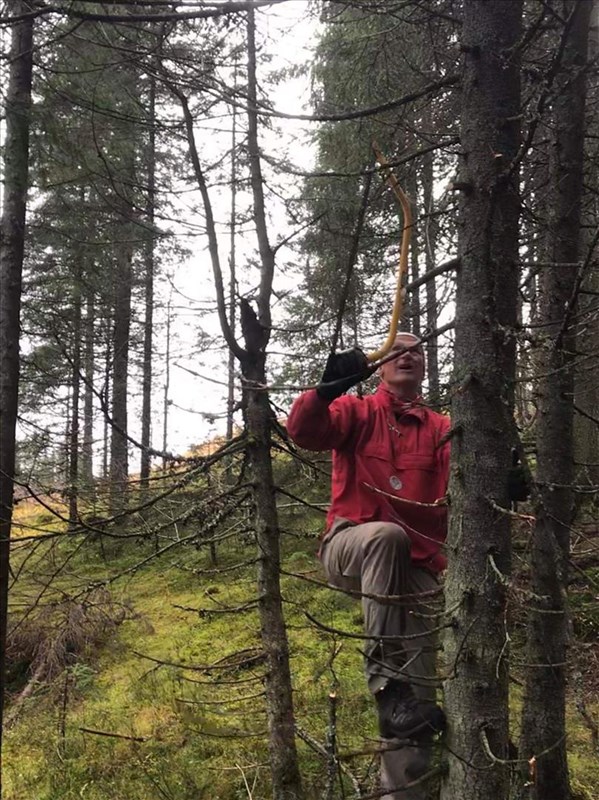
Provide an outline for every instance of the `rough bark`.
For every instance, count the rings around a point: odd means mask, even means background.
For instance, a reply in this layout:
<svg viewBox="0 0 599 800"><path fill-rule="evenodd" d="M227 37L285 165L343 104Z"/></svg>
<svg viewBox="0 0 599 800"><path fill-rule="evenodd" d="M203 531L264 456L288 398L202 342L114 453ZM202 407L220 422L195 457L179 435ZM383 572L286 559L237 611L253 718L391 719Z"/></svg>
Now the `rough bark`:
<svg viewBox="0 0 599 800"><path fill-rule="evenodd" d="M570 793L565 734L566 668L568 645L567 584L571 524L573 517L573 417L574 363L576 343L572 299L575 295L578 269L583 167L587 46L591 3L566 0L557 4L565 24L569 26L553 108L551 171L547 265L543 270L540 289L540 317L544 324L539 359L540 377L536 388L537 416L537 497L535 505L536 519L531 548L532 589L534 596L528 625L526 682L522 722L521 753L524 758L537 757L537 778L531 794L539 800L550 797L568 800Z"/></svg>
<svg viewBox="0 0 599 800"><path fill-rule="evenodd" d="M6 136L4 143L4 202L1 221L0 256L0 554L0 797L2 793L2 740L5 693L7 620L8 612L8 588L10 573L10 540L12 519L15 458L15 436L18 402L20 317L28 176L32 70L33 18L25 18L12 28L9 75L5 111ZM12 14L19 16L30 11L30 3L15 0L11 7Z"/></svg>
<svg viewBox="0 0 599 800"><path fill-rule="evenodd" d="M465 0L461 46L464 53L462 95L460 180L463 190L459 235L460 270L457 277L455 370L452 409L451 514L448 547L449 564L446 585L446 600L453 624L445 637L445 705L448 718L448 771L440 793L443 800L475 800L507 797L509 775L506 767L496 759L508 758L508 680L505 577L510 573L510 529L508 516L497 509L509 507L507 477L511 463L510 436L515 355L514 334L517 306L519 197L517 172L512 165L519 146L520 78L517 44L521 31L521 0Z"/></svg>

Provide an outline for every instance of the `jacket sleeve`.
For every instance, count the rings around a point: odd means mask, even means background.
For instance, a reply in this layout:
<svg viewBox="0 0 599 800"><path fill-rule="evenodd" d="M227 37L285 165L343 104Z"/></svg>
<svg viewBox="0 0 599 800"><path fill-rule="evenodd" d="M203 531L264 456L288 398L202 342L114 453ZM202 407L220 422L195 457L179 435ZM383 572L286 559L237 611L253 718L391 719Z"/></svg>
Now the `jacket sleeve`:
<svg viewBox="0 0 599 800"><path fill-rule="evenodd" d="M350 396L344 396L330 402L320 397L315 390L309 390L297 398L293 403L287 422L287 429L294 442L305 449L317 451L339 449L348 441L354 430L354 423L357 413L358 398Z"/></svg>

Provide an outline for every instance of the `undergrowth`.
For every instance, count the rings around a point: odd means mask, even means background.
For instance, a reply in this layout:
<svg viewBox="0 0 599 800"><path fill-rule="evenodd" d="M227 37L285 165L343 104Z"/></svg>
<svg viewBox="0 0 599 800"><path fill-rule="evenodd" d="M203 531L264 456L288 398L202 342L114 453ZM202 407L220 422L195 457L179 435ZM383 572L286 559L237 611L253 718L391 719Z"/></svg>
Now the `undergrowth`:
<svg viewBox="0 0 599 800"><path fill-rule="evenodd" d="M96 545L68 542L16 554L18 578L11 594L14 618L22 619L12 639L12 707L19 710L7 733L5 756L5 800L155 800L268 800L270 793L262 665L252 562L256 551L251 541L226 540L218 548L218 568L213 566L206 547L188 546L138 567L152 551L152 543L130 546L115 560L105 563ZM313 533L322 524L319 515L291 511L284 518L282 590L288 626L301 768L308 800L323 798L327 766L322 752L331 712L335 711L345 797L354 797L358 785L366 792L374 789L377 767L373 751L377 746L375 714L363 680L359 639L346 639L315 626L308 615L331 629L361 632L360 606L351 598L315 583L322 580ZM577 800L594 800L599 791L599 769L591 734L573 699L569 712L569 740L573 787ZM595 630L586 602L581 598L580 626L586 633ZM44 665L26 697L19 699L40 666ZM597 697L586 706L597 718ZM514 717L520 699L514 695Z"/></svg>

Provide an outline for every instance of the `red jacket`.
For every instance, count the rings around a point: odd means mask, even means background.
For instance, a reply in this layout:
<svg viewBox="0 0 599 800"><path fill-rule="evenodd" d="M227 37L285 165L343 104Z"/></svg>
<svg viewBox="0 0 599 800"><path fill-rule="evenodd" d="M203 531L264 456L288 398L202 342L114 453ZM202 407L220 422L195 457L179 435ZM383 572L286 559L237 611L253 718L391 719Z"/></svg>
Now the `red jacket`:
<svg viewBox="0 0 599 800"><path fill-rule="evenodd" d="M446 495L449 472L449 442L444 440L450 426L450 419L427 408L419 400L405 404L381 383L376 394L362 398L346 395L330 403L320 398L314 389L304 393L294 402L286 426L294 442L308 450L333 450L332 497L327 519L328 528L338 516L358 524L373 521L396 522L406 530L412 541L412 560L419 566L425 566L435 572L443 570L447 564L441 548L446 536L447 511L445 506L418 505L434 503Z"/></svg>

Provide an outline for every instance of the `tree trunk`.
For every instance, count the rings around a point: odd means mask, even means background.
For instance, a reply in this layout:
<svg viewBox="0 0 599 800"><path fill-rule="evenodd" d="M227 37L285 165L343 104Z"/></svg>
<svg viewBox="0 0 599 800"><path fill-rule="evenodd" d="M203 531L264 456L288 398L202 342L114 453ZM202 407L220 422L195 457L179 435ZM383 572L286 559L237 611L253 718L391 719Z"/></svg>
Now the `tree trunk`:
<svg viewBox="0 0 599 800"><path fill-rule="evenodd" d="M170 376L170 357L171 335L171 299L169 295L167 306L166 334L165 371L165 380L163 390L163 425L162 452L166 455L168 446L168 422L169 406ZM162 464L163 471L167 469L168 463L165 455L163 455Z"/></svg>
<svg viewBox="0 0 599 800"><path fill-rule="evenodd" d="M155 98L156 90L154 77L150 75L149 100L149 134L147 151L148 191L145 220L147 227L145 245L145 269L144 284L145 306L143 352L141 441L140 485L143 491L148 489L151 461L149 450L151 443L151 425L152 409L151 405L152 383L153 321L155 256L154 258L155 232L154 228L156 191L155 182L155 160L156 156L155 139Z"/></svg>
<svg viewBox="0 0 599 800"><path fill-rule="evenodd" d="M448 720L449 769L442 787L442 800L476 800L508 797L508 769L496 759L508 758L508 667L505 576L509 575L511 558L509 517L497 508L509 508L507 475L511 464L510 430L512 413L518 274L518 170L513 165L520 141L520 79L518 42L521 34L522 0L465 0L462 39L464 58L461 129L462 156L460 181L464 187L459 236L460 269L457 277L456 316L455 386L452 407L451 517L448 544L449 562L446 585L446 600L453 624L445 637L445 703Z"/></svg>
<svg viewBox="0 0 599 800"><path fill-rule="evenodd" d="M427 153L423 158L423 174L422 179L424 208L427 218L424 225L425 273L431 271L435 266L437 231L438 227L436 219L433 215L434 211L434 199L433 195L434 177L434 158L432 153ZM438 406L440 398L440 385L438 355L438 341L434 337L426 343L426 372L428 380L428 395L429 403L433 406ZM437 307L436 284L435 278L433 277L426 282L426 332L430 333L436 330L438 316Z"/></svg>
<svg viewBox="0 0 599 800"><path fill-rule="evenodd" d="M229 273L229 299L228 312L229 326L233 336L235 336L236 320L236 306L235 302L236 282L236 234L237 230L236 221L237 210L236 206L237 200L236 184L237 178L237 161L236 157L237 143L237 110L235 104L232 109L231 167L230 189L231 195L230 240ZM229 347L227 381L227 409L226 437L229 441L233 437L235 398L235 357L233 352ZM236 82L236 68L234 74L234 82Z"/></svg>
<svg viewBox="0 0 599 800"><path fill-rule="evenodd" d="M103 392L106 408L109 405L108 400L110 394L112 383L111 379L112 375L112 345L114 333L113 332L114 325L110 317L106 319L106 335L104 361L104 381ZM104 481L109 482L109 468L110 430L110 426L107 413L104 415L103 434L102 467L102 476Z"/></svg>
<svg viewBox="0 0 599 800"><path fill-rule="evenodd" d="M10 540L12 519L15 459L15 435L18 405L20 316L28 177L32 71L33 22L31 17L14 25L12 30L9 77L5 105L6 134L4 144L4 200L1 223L0 254L0 530L0 797L2 793L2 764L1 759L4 703L6 688L6 650L8 603L8 587L10 575ZM10 7L15 16L23 15L30 11L30 3L16 0Z"/></svg>
<svg viewBox="0 0 599 800"><path fill-rule="evenodd" d="M408 328L402 324L402 328L411 332L419 337L422 335L422 328L420 294L420 288L416 288L411 294L409 299L408 322ZM417 281L420 273L419 265L422 240L421 241L422 227L419 220L413 223L412 232L412 242L410 256L410 281ZM412 206L417 206L418 198L418 176L413 168L407 187Z"/></svg>
<svg viewBox="0 0 599 800"><path fill-rule="evenodd" d="M74 278L73 291L73 347L71 369L71 408L68 450L68 487L69 507L68 516L70 529L78 524L79 517L78 510L79 486L79 416L81 377L81 322L82 318L81 295L82 267L79 261Z"/></svg>
<svg viewBox="0 0 599 800"><path fill-rule="evenodd" d="M110 515L121 513L126 506L128 479L127 404L129 344L131 313L132 263L132 250L130 242L126 241L119 246L117 278L115 289L112 392L111 416L112 420L110 462ZM130 227L123 225L124 237L131 238Z"/></svg>
<svg viewBox="0 0 599 800"><path fill-rule="evenodd" d="M537 757L537 777L531 793L538 800L553 797L568 800L570 793L565 734L566 667L568 640L567 587L570 529L573 518L573 419L574 361L576 346L572 299L575 295L578 269L583 166L587 48L591 3L565 0L557 6L569 26L560 73L557 78L553 114L554 139L551 157L551 200L549 207L548 265L544 268L541 282L540 313L543 336L538 362L541 376L537 385L537 495L535 504L536 520L531 546L532 596L528 627L527 654L528 673L526 677L521 740L521 757Z"/></svg>
<svg viewBox="0 0 599 800"><path fill-rule="evenodd" d="M243 298L241 305L241 326L246 345L245 351L239 344L232 331L220 261L218 241L209 191L204 177L195 139L193 118L186 98L176 86L169 84L170 91L181 101L190 150L190 157L204 205L209 251L213 270L219 319L223 335L230 349L239 360L246 383L243 402L247 436L249 469L253 479L253 497L256 535L258 548L258 584L261 637L266 659L265 685L273 800L300 800L303 796L296 751L288 645L282 607L279 570L280 565L279 530L271 457L271 410L267 393L253 386L266 382L265 349L269 339L271 326L270 306L274 268L274 252L268 241L258 138L255 30L254 12L251 7L247 11L248 27L248 133L247 137L251 187L261 266L257 317L249 302Z"/></svg>
<svg viewBox="0 0 599 800"><path fill-rule="evenodd" d="M93 471L94 416L93 412L94 402L94 335L95 309L93 288L87 287L84 335L84 344L83 365L85 381L84 393L83 424L83 434L80 477L82 486L93 495L94 482Z"/></svg>
<svg viewBox="0 0 599 800"><path fill-rule="evenodd" d="M253 481L253 499L258 557L258 571L257 582L262 646L266 656L266 705L269 733L269 748L273 800L300 800L303 796L296 751L288 641L283 613L280 583L280 534L271 456L271 432L270 427L271 411L268 396L264 391L247 390L246 395L245 421L248 440L248 459ZM244 378L253 383L265 383L264 356L263 352L248 357L243 367Z"/></svg>
<svg viewBox="0 0 599 800"><path fill-rule="evenodd" d="M599 486L599 368L598 364L599 316L596 311L597 299L599 295L599 271L595 268L589 272L583 288L590 293L582 296L579 306L582 325L577 350L583 361L576 369L574 402L577 409L574 431L575 441L576 483L591 486ZM589 73L587 95L587 118L585 128L587 139L585 158L585 185L595 187L599 186L599 122L595 111L599 90L599 77L596 68ZM582 254L585 258L590 248L598 246L593 241L599 225L599 197L595 194L587 193L583 215L583 229L581 233ZM588 63L596 61L599 55L599 23L590 27ZM594 17L597 22L599 10L598 0L593 0ZM583 360L588 356L590 360Z"/></svg>
<svg viewBox="0 0 599 800"><path fill-rule="evenodd" d="M254 215L261 262L261 276L258 300L258 318L247 301L241 308L241 325L246 345L246 354L242 361L242 372L249 383L246 393L246 423L248 439L248 455L252 477L258 552L258 583L261 638L266 657L267 668L265 685L273 800L301 800L303 793L296 750L288 644L280 588L280 535L271 457L271 410L267 393L250 386L266 383L265 350L270 335L271 317L270 305L275 262L274 253L268 238L258 135L255 25L254 9L250 8L247 13L248 55L248 150Z"/></svg>

